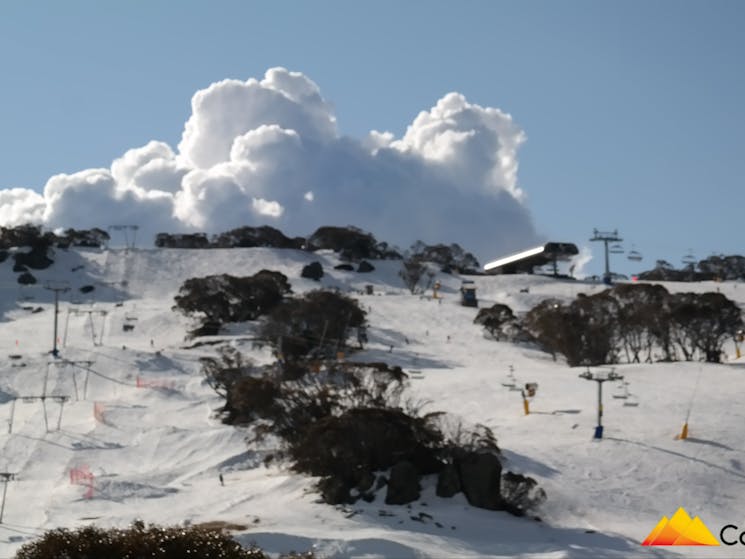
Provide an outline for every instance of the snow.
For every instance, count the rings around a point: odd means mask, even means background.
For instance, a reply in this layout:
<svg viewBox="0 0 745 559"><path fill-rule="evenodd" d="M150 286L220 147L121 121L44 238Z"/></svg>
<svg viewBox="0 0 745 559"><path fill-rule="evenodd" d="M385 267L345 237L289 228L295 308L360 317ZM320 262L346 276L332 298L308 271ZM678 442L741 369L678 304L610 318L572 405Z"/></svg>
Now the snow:
<svg viewBox="0 0 745 559"><path fill-rule="evenodd" d="M639 545L663 515L671 516L681 505L693 516L698 515L716 536L723 525L741 520L745 483L745 412L739 402L745 392L745 363L733 359L722 365L691 363L624 365L617 367L640 404L634 408L613 397L614 385L605 385L604 440L592 441L597 411L597 384L578 378L580 371L531 348L487 340L473 319L477 310L458 305L459 277L440 274L442 302L407 292L398 276L400 262L373 262L377 270L368 274L333 270L335 254L269 249L180 250L111 250L58 251L51 269L31 272L40 280L37 286L19 288L9 262L0 264L0 471L18 474L9 484L0 532L0 558L10 557L23 543L51 528L96 524L125 527L136 518L163 524L231 523L241 526L234 536L246 545L253 541L272 553L314 549L319 557L420 557L424 556L557 558L701 556L701 547L644 548ZM321 286L351 291L369 311L369 346L354 359L386 362L421 372L411 379L411 396L426 403L425 411L443 410L492 428L504 453L506 468L534 477L549 495L538 521L470 507L461 493L450 500L434 496L435 478L426 479L421 499L410 506L386 506L381 492L375 502L336 507L318 503L311 478L297 475L281 464L264 464L267 449L246 443L247 432L224 425L213 415L221 400L201 379L199 357L214 354L216 346L183 341L191 321L170 309L181 282L190 277L221 273L248 275L263 269L279 270L289 277L295 293L317 288L320 284L298 277L303 266L318 259L325 267ZM548 296L568 301L580 292L599 292L602 285L529 276L474 277L481 307L500 301L523 313ZM53 294L39 286L49 279L68 281L72 291L61 295L59 336L62 356L68 361L92 361L91 366L63 366L51 359ZM236 325L227 336L213 338L233 344L259 363L270 359L268 352L251 348L251 325ZM667 284L669 291L719 290L741 305L745 304L745 287L736 283ZM505 387L510 364L519 384L537 381L539 388L526 417L519 393ZM683 425L699 374L687 441L674 440ZM71 469L92 473L92 485L70 483ZM61 406L59 399L12 401L17 396L41 396L46 377L46 395L70 398ZM96 285L92 294L80 295L79 286ZM375 295L362 295L367 284L373 285ZM15 405L12 433L6 428Z"/></svg>

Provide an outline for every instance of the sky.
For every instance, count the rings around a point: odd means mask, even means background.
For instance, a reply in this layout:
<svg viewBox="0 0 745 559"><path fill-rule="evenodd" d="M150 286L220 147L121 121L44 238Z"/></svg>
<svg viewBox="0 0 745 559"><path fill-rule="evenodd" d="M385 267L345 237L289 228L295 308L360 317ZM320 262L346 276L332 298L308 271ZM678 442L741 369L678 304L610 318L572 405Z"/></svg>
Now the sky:
<svg viewBox="0 0 745 559"><path fill-rule="evenodd" d="M627 249L635 248L645 256L639 264L614 256L613 269L632 274L664 258L676 266L689 250L700 259L712 253L743 254L741 219L745 205L745 67L745 4L739 1L567 2L514 1L306 2L192 1L70 2L11 1L0 3L0 226L31 220L52 228L137 223L147 236L156 230L222 230L242 224L270 224L293 234L309 233L321 224L356 224L388 242L459 242L485 262L545 240L568 241L593 250L586 273L602 273L601 245L588 242L594 228L618 231Z"/></svg>

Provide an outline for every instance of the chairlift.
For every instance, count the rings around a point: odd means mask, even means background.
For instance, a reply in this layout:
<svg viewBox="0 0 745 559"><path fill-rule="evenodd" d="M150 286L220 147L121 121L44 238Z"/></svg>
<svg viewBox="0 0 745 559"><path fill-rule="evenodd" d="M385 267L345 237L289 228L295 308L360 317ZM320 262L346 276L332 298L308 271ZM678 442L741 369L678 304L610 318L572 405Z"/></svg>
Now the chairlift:
<svg viewBox="0 0 745 559"><path fill-rule="evenodd" d="M609 248L609 252L613 254L623 254L624 250L621 244L617 243L612 245Z"/></svg>
<svg viewBox="0 0 745 559"><path fill-rule="evenodd" d="M611 396L615 399L628 399L629 395L628 387L629 383L626 381L618 385Z"/></svg>
<svg viewBox="0 0 745 559"><path fill-rule="evenodd" d="M642 254L638 251L632 245L632 250L629 251L627 256L628 260L633 261L640 261L643 259Z"/></svg>
<svg viewBox="0 0 745 559"><path fill-rule="evenodd" d="M510 364L509 372L507 376L507 382L502 382L502 386L510 388L511 390L515 388L516 388L516 383L517 381L514 375L514 368Z"/></svg>
<svg viewBox="0 0 745 559"><path fill-rule="evenodd" d="M639 406L639 402L636 396L632 394L629 393L627 399L624 401L623 406L628 407L637 407Z"/></svg>
<svg viewBox="0 0 745 559"><path fill-rule="evenodd" d="M619 385L613 395L613 399L620 399L624 400L623 406L628 407L639 407L639 402L637 397L629 391L629 381L623 381L623 383Z"/></svg>

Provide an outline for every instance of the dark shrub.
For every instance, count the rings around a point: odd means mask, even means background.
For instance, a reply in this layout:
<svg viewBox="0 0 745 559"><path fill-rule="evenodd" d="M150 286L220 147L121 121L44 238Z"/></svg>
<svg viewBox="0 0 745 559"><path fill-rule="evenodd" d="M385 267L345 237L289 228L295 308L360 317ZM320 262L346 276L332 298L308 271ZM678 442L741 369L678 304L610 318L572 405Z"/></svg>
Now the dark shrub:
<svg viewBox="0 0 745 559"><path fill-rule="evenodd" d="M270 417L274 414L276 407L275 400L280 394L280 387L276 381L267 377L252 377L248 376L236 380L227 392L226 402L223 410L224 414L224 422L233 425L247 424L258 418Z"/></svg>
<svg viewBox="0 0 745 559"><path fill-rule="evenodd" d="M205 357L200 359L202 366L202 371L209 386L219 395L226 399L231 398L229 393L235 383L243 378L255 374L256 370L253 364L250 360L245 360L242 354L234 348L229 346L224 346L219 348L217 357ZM246 414L250 413L250 410L240 411Z"/></svg>
<svg viewBox="0 0 745 559"><path fill-rule="evenodd" d="M588 296L581 294L567 306L553 299L545 300L526 314L524 324L529 333L546 349L554 355L558 353L564 355L569 366L586 365L597 365L617 362L618 344L618 302L605 290L597 295Z"/></svg>
<svg viewBox="0 0 745 559"><path fill-rule="evenodd" d="M350 503L361 497L370 503L384 483L373 486L376 471L392 468L388 502L403 503L418 498L419 477L450 469L450 479L438 479L438 493L451 495L463 488L474 505L493 509L500 503L498 473L499 449L491 429L481 425L465 429L460 422L447 422L445 414L433 413L422 416L408 403L402 406L402 396L407 376L398 366L391 367L384 363L325 362L323 370L319 369L320 362L296 360L284 363L272 370L266 367L261 370L243 361L240 352L223 348L220 359L203 359L206 381L227 400L222 414L226 422L244 424L260 419L256 434L259 439L270 432L283 440L286 454L292 461L294 469L322 478L317 487L324 501L333 504ZM399 472L402 462L408 462L411 467Z"/></svg>
<svg viewBox="0 0 745 559"><path fill-rule="evenodd" d="M356 261L363 259L400 259L401 256L398 251L390 247L384 242L377 242L373 235L352 226L343 227L325 226L315 231L311 236L306 239L306 249L312 251L323 249L328 249L338 253L343 260Z"/></svg>
<svg viewBox="0 0 745 559"><path fill-rule="evenodd" d="M304 240L301 238L292 239L287 237L279 230L269 226L252 227L246 226L227 231L214 236L211 243L212 246L217 248L256 247L265 247L287 249L298 249L302 248Z"/></svg>
<svg viewBox="0 0 745 559"><path fill-rule="evenodd" d="M337 270L350 271L354 271L354 266L350 264L346 263L342 263L342 264L337 265L333 268Z"/></svg>
<svg viewBox="0 0 745 559"><path fill-rule="evenodd" d="M422 291L425 291L431 284L434 277L434 272L430 271L424 261L415 256L402 260L402 266L398 273L404 282L405 286L409 289L412 294L416 293L421 281L425 278L429 279L427 285L423 286Z"/></svg>
<svg viewBox="0 0 745 559"><path fill-rule="evenodd" d="M71 228L64 231L63 235L57 239L57 245L61 248L72 246L97 248L105 246L110 239L109 233L99 228L95 228L88 230L76 230Z"/></svg>
<svg viewBox="0 0 745 559"><path fill-rule="evenodd" d="M155 246L159 248L195 249L204 249L209 248L209 241L205 233L183 234L179 234L157 233L155 240Z"/></svg>
<svg viewBox="0 0 745 559"><path fill-rule="evenodd" d="M727 338L734 337L737 331L743 328L742 314L738 305L720 293L709 292L707 293L676 293L671 296L670 307L673 340L677 343L687 360L691 360L696 350L708 362L720 362L723 343Z"/></svg>
<svg viewBox="0 0 745 559"><path fill-rule="evenodd" d="M43 249L44 251L52 245L55 237L51 232L46 233L42 233L41 227L28 224L10 228L0 227L0 247L5 249L15 247L29 247L39 250Z"/></svg>
<svg viewBox="0 0 745 559"><path fill-rule="evenodd" d="M670 329L670 295L666 289L659 285L640 283L642 284L618 284L611 289L611 294L618 303L618 329L619 335L627 361L637 363L641 362L641 354L646 353L646 361L651 363L653 350L657 345L662 351L664 360L671 361L674 357L674 349L672 345Z"/></svg>
<svg viewBox="0 0 745 559"><path fill-rule="evenodd" d="M25 273L20 274L17 280L19 284L26 285L36 284L37 282L36 278L32 274L28 272L23 272Z"/></svg>
<svg viewBox="0 0 745 559"><path fill-rule="evenodd" d="M174 308L186 314L203 313L208 321L223 323L253 320L268 312L281 301L284 295L290 292L290 286L285 275L278 272L263 270L250 277L237 277L225 274L198 278L191 278L185 281L175 298L176 304Z"/></svg>
<svg viewBox="0 0 745 559"><path fill-rule="evenodd" d="M686 361L697 357L710 362L719 362L724 341L743 327L742 313L738 305L720 293L680 293L670 294L661 286L641 285L621 285L589 297L581 294L567 306L556 300L546 300L529 311L524 318L524 326L546 350L564 355L569 366L609 364L616 363L623 351L628 362L639 362L641 353L646 353L646 360L651 361L654 348L662 351L662 360L675 360L679 349Z"/></svg>
<svg viewBox="0 0 745 559"><path fill-rule="evenodd" d="M317 261L304 266L301 272L301 277L310 279L318 281L323 277L324 273L322 265Z"/></svg>
<svg viewBox="0 0 745 559"><path fill-rule="evenodd" d="M151 526L146 528L138 523L134 527L126 529L104 529L93 526L84 527L76 530L58 529L47 532L39 539L21 547L16 555L16 559L50 559L77 558L84 559L142 558L147 557L163 559L182 559L186 557L197 557L201 559L269 559L259 548L245 549L227 535L219 531L197 527L165 527Z"/></svg>
<svg viewBox="0 0 745 559"><path fill-rule="evenodd" d="M253 279L259 282L269 282L273 283L281 294L288 294L292 293L291 285L288 280L287 276L280 272L271 270L262 269L253 276Z"/></svg>
<svg viewBox="0 0 745 559"><path fill-rule="evenodd" d="M480 309L473 322L482 325L486 329L490 336L498 341L502 340L511 341L519 341L527 339L529 335L523 331L522 327L509 306L497 303L491 307Z"/></svg>
<svg viewBox="0 0 745 559"><path fill-rule="evenodd" d="M89 293L95 290L95 286L91 285L84 285L79 288L80 293Z"/></svg>
<svg viewBox="0 0 745 559"><path fill-rule="evenodd" d="M738 255L732 255L728 256L720 255L713 255L697 263L697 266L701 273L723 281L736 280L745 280L745 257Z"/></svg>
<svg viewBox="0 0 745 559"><path fill-rule="evenodd" d="M325 226L318 229L306 239L306 249L313 251L324 249L329 249L339 253L341 257L347 260L357 260L365 258L373 258L377 257L376 248L376 241L373 235L364 232L352 226L344 227Z"/></svg>
<svg viewBox="0 0 745 559"><path fill-rule="evenodd" d="M504 508L509 512L517 516L523 516L527 511L534 510L544 502L546 498L546 492L537 486L537 482L533 478L507 471L502 477L501 490Z"/></svg>
<svg viewBox="0 0 745 559"><path fill-rule="evenodd" d="M31 251L23 253L21 252L17 252L13 255L16 265L23 266L33 269L39 270L48 268L54 261L48 257L48 247L44 246L35 246Z"/></svg>
<svg viewBox="0 0 745 559"><path fill-rule="evenodd" d="M0 250L0 263L4 262L8 257L9 254L7 250Z"/></svg>
<svg viewBox="0 0 745 559"><path fill-rule="evenodd" d="M652 270L641 272L638 276L639 280L650 281L673 281L680 282L703 281L713 280L716 275L707 271L697 272L694 265L690 264L681 269L676 269L668 262L664 260L657 260L655 266Z"/></svg>
<svg viewBox="0 0 745 559"><path fill-rule="evenodd" d="M318 290L306 293L301 299L288 299L274 308L267 317L260 330L261 337L276 347L285 360L293 361L313 353L317 356L335 356L336 350L343 350L346 346L346 341L350 328L357 328L364 325L366 313L360 308L356 300L334 292Z"/></svg>
<svg viewBox="0 0 745 559"><path fill-rule="evenodd" d="M199 326L189 331L189 337L193 338L196 337L211 336L215 336L219 335L221 327L221 323L217 321L212 321L206 320ZM129 330L133 329L133 325L124 325L130 327Z"/></svg>
<svg viewBox="0 0 745 559"><path fill-rule="evenodd" d="M418 240L410 249L410 257L415 257L422 261L435 263L440 266L441 271L448 273L456 272L459 273L478 273L480 269L479 263L473 254L467 252L456 243L449 245L440 244L432 245L427 245Z"/></svg>
<svg viewBox="0 0 745 559"><path fill-rule="evenodd" d="M420 474L432 474L442 468L434 449L441 443L442 434L424 419L410 416L400 410L392 409L357 408L348 410L340 415L326 417L309 426L302 440L298 440L289 450L297 470L320 476L331 475L349 482L350 486L357 485L358 472L384 470L403 460L411 462Z"/></svg>

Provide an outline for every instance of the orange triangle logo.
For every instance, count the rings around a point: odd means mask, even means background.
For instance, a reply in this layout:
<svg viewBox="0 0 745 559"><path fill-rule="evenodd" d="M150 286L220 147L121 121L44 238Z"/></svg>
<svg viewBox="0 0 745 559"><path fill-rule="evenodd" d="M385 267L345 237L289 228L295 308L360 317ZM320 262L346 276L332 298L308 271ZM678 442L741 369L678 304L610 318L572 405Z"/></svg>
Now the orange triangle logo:
<svg viewBox="0 0 745 559"><path fill-rule="evenodd" d="M665 515L662 518L642 543L643 546L720 546L719 542L697 515L693 520L681 506L669 520Z"/></svg>

